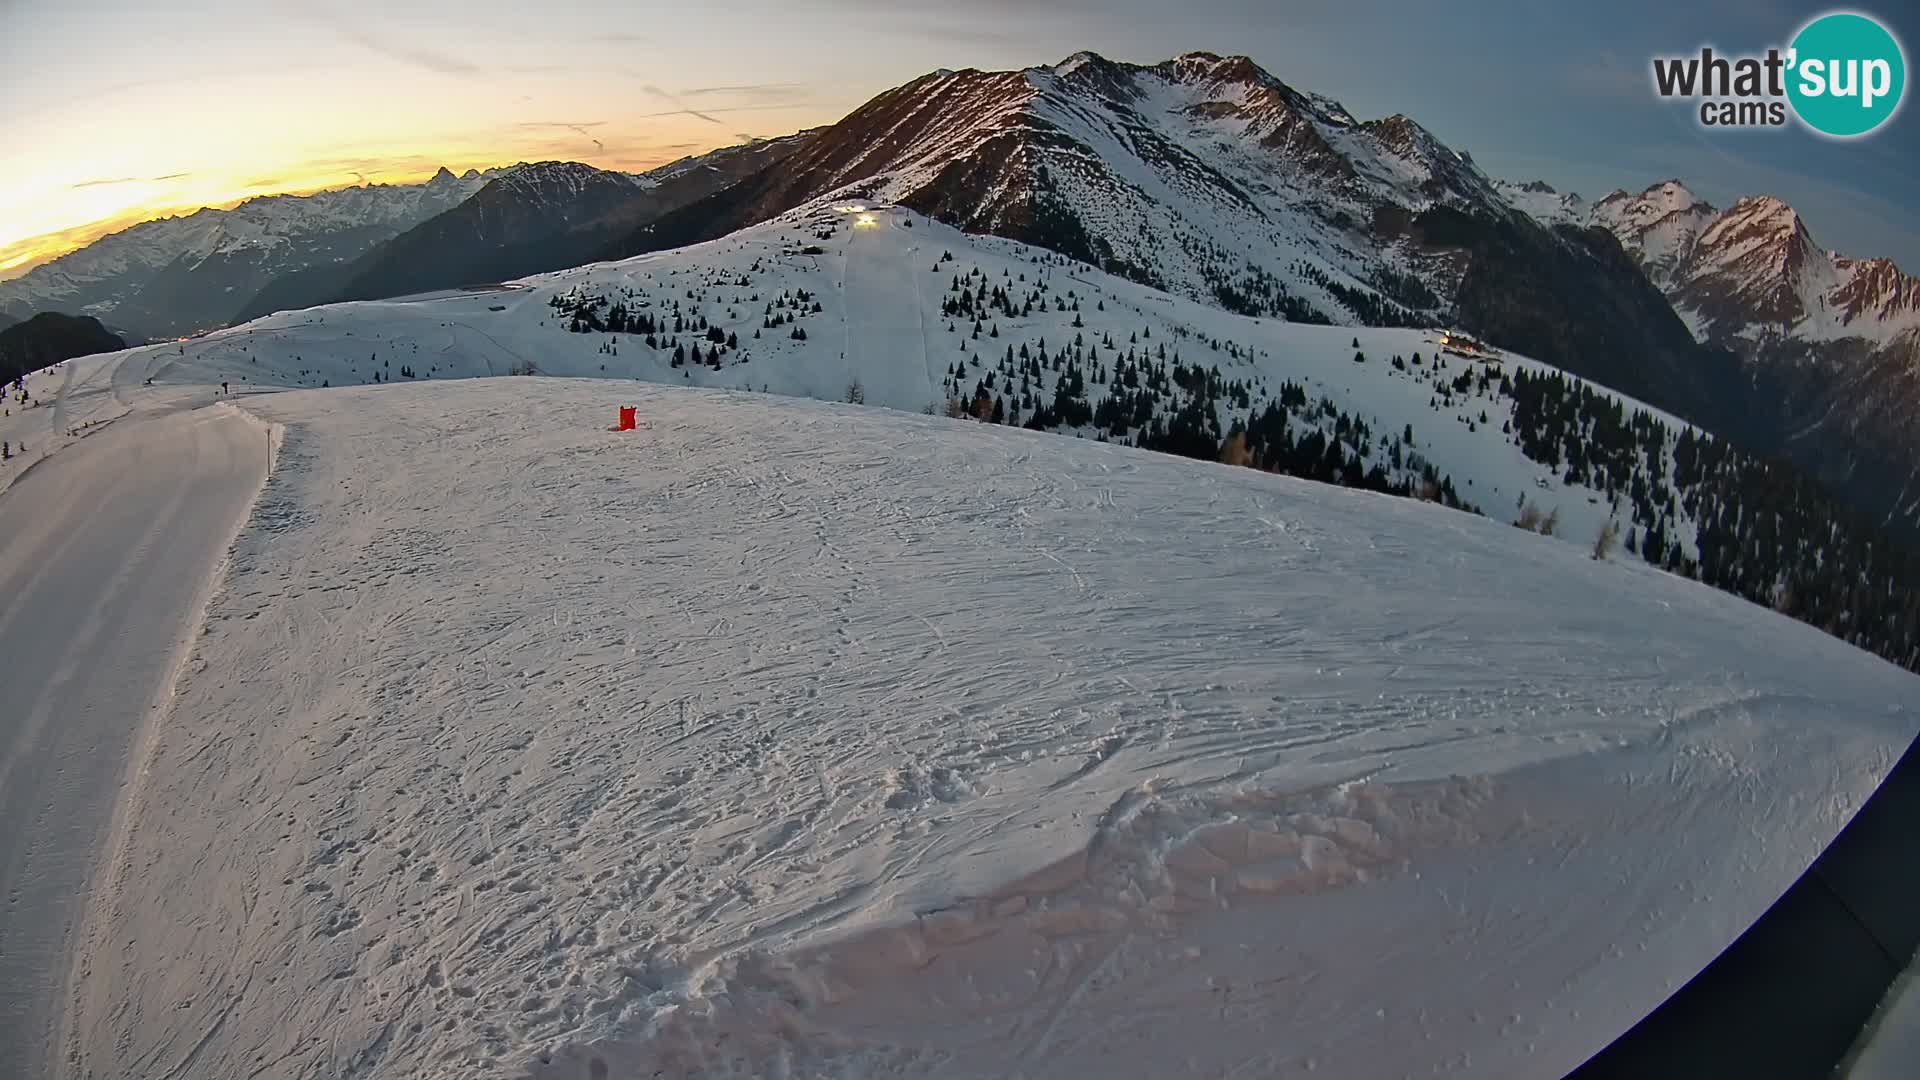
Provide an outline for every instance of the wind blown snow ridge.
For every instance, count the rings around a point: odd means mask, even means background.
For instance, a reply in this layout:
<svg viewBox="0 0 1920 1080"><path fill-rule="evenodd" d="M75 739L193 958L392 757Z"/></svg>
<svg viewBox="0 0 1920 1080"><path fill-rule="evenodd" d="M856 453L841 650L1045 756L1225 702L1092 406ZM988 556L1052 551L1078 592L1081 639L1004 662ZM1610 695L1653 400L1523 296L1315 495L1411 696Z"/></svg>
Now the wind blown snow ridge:
<svg viewBox="0 0 1920 1080"><path fill-rule="evenodd" d="M769 1068L811 1075L1001 1075L1021 1068L1165 1076L1161 1069L1139 1070L1138 1047L1092 1046L1082 1026L1089 1011L1105 1011L1127 982L1159 967L1201 961L1205 951L1179 943L1190 918L1279 897L1310 894L1383 879L1421 850L1474 844L1491 828L1509 838L1518 824L1489 811L1490 783L1456 780L1402 785L1356 783L1286 795L1252 792L1170 795L1152 783L1124 792L1094 824L1087 848L986 896L963 898L899 924L878 927L784 954L754 949L661 983L663 990L629 1006L625 1026L644 1016L644 1036L573 1045L541 1057L534 1077L764 1075ZM840 1025L891 1029L892 1039L878 1046L839 1034ZM1250 980L1238 1008L1250 1018L1262 983ZM1207 980L1221 994L1232 985L1231 963ZM1260 1053L1243 1053L1242 1064L1259 1063Z"/></svg>
<svg viewBox="0 0 1920 1080"><path fill-rule="evenodd" d="M1032 432L758 394L521 377L246 398L287 438L157 740L125 852L140 878L110 906L115 982L73 1018L78 1069L167 1068L298 1077L1212 1075L1323 1067L1334 1074L1559 1072L1599 1046L1723 947L1827 844L1919 727L1911 676L1806 628L1683 580L1422 503ZM621 404L639 406L641 431L605 430Z"/></svg>

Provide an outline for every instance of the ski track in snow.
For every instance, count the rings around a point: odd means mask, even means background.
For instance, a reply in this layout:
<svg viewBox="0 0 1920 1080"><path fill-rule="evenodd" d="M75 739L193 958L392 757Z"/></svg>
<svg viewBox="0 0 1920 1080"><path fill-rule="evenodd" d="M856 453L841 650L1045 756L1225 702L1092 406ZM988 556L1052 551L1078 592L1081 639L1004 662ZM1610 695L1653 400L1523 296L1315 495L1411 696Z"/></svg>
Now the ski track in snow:
<svg viewBox="0 0 1920 1080"><path fill-rule="evenodd" d="M243 520L264 472L265 439L235 412L213 408L131 422L55 459L0 501L0 645L11 666L0 692L0 818L11 825L0 840L0 878L7 900L0 912L0 1044L7 1047L7 1075L48 1076L73 940L84 930L89 881L111 834L111 817L154 702L171 684L170 654L184 645L220 554Z"/></svg>
<svg viewBox="0 0 1920 1080"><path fill-rule="evenodd" d="M891 214L876 215L873 225L852 227L848 245L860 245L845 256L842 305L846 313L846 351L849 362L849 380L861 380L863 389L876 402L931 402L943 397L940 378L934 374L927 345L928 334L918 280L927 272L914 263L923 258L919 248L903 238L879 235L897 229Z"/></svg>
<svg viewBox="0 0 1920 1080"><path fill-rule="evenodd" d="M1829 841L1914 734L1913 676L1814 631L1689 582L1434 506L1007 428L757 395L600 382L505 379L243 398L286 439L157 734L92 965L116 973L69 1020L73 1075L248 1076L1224 1076L1319 1068L1332 1075L1556 1075L1604 1043L1725 947ZM648 427L608 433L615 406L634 403Z"/></svg>

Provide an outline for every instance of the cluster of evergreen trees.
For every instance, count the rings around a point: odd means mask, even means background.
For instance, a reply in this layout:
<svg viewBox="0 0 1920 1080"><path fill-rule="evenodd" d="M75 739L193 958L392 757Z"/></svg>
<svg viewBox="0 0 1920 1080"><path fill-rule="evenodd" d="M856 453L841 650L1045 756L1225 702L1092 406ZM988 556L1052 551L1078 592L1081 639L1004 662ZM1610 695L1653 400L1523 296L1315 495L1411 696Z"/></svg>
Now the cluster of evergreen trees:
<svg viewBox="0 0 1920 1080"><path fill-rule="evenodd" d="M1279 396L1243 420L1235 420L1220 460L1286 475L1441 503L1447 506L1478 513L1480 509L1460 497L1450 476L1442 473L1415 450L1411 427L1378 439L1364 419L1353 417L1324 398L1310 403L1302 386L1288 382Z"/></svg>
<svg viewBox="0 0 1920 1080"><path fill-rule="evenodd" d="M1298 259L1290 268L1294 274L1317 285L1329 293L1364 325L1378 327L1423 327L1437 324L1434 319L1409 310L1374 291L1346 284L1328 275L1318 267Z"/></svg>
<svg viewBox="0 0 1920 1080"><path fill-rule="evenodd" d="M1779 611L1912 670L1920 671L1920 557L1883 529L1845 507L1793 466L1749 453L1686 426L1679 430L1642 409L1628 414L1619 399L1556 372L1535 376L1520 371L1500 384L1514 399L1513 436L1528 458L1565 471L1566 479L1605 491L1629 511L1625 546L1651 563ZM1685 534L1687 521L1694 526L1691 542Z"/></svg>
<svg viewBox="0 0 1920 1080"><path fill-rule="evenodd" d="M1100 439L1201 460L1220 460L1277 473L1437 502L1478 512L1458 495L1454 482L1416 452L1411 429L1378 436L1366 422L1325 399L1310 399L1303 387L1289 381L1271 398L1245 380L1227 378L1216 366L1190 365L1164 347L1143 351L1133 344L1121 353L1108 337L1109 356L1078 334L1070 344L1050 350L1043 338L1036 347L1007 345L1004 355L988 370L978 358L956 362L947 371L945 382L956 414L1038 430L1089 429ZM1094 401L1088 390L1095 385L1103 390ZM1235 417L1223 432L1222 415Z"/></svg>
<svg viewBox="0 0 1920 1080"><path fill-rule="evenodd" d="M1322 288L1364 325L1382 327L1426 327L1438 324L1430 312L1440 306L1439 298L1414 276L1383 270L1376 272L1372 289L1342 283L1312 264L1296 260L1289 268L1291 273ZM1216 304L1236 314L1280 319L1296 323L1331 325L1334 320L1308 300L1293 293L1279 276L1251 261L1232 271L1217 255L1202 263L1200 275Z"/></svg>
<svg viewBox="0 0 1920 1080"><path fill-rule="evenodd" d="M1231 312L1254 317L1277 318L1292 322L1331 326L1331 319L1307 300L1292 293L1281 279L1256 262L1228 251L1209 238L1183 236L1180 243L1196 268L1201 282L1215 303Z"/></svg>
<svg viewBox="0 0 1920 1080"><path fill-rule="evenodd" d="M1435 312L1445 306L1440 297L1417 277L1410 273L1402 273L1383 267L1375 270L1368 280L1384 296L1407 308L1418 311Z"/></svg>
<svg viewBox="0 0 1920 1080"><path fill-rule="evenodd" d="M1075 312L1078 331L1067 343L1051 346L1046 338L991 348L983 344L1000 338L998 318L1028 315L1029 304L1045 304L1051 291L1044 280L1023 294L1024 274L1010 288L973 269L953 277L942 305L951 332L959 336L962 358L949 364L943 379L949 414L1038 430L1087 432L1099 439L1204 460L1220 460L1268 471L1439 502L1472 511L1451 481L1414 450L1412 430L1377 436L1366 422L1324 399L1310 399L1302 386L1288 382L1273 396L1254 381L1226 377L1216 365L1191 364L1165 342L1155 342L1150 324L1118 343L1111 332L1090 338L1078 316L1082 298L1071 291L1053 298L1057 310ZM1208 339L1200 343L1238 359L1252 352L1234 343Z"/></svg>
<svg viewBox="0 0 1920 1080"><path fill-rule="evenodd" d="M552 296L547 303L567 330L573 333L614 335L598 350L605 355L618 355L618 334L640 337L648 349L669 353L671 366L678 368L692 362L720 370L729 354L739 353L739 362L747 362L738 333L711 322L703 310L708 292L686 289L687 307L677 298L656 309L645 295L624 288L609 296L576 288ZM761 326L752 336L760 339L763 331L788 328L788 338L798 341L807 341L807 333L796 321L824 311L817 297L807 289L793 289L765 302ZM762 302L758 293L744 296L736 294L727 301L726 320L739 323L741 304ZM739 288L750 288L749 279L743 276L725 282Z"/></svg>
<svg viewBox="0 0 1920 1080"><path fill-rule="evenodd" d="M1205 275L1216 302L1226 310L1249 316L1279 318L1289 322L1323 325L1332 325L1332 320L1307 300L1291 294L1282 281L1264 268L1249 262L1241 275Z"/></svg>

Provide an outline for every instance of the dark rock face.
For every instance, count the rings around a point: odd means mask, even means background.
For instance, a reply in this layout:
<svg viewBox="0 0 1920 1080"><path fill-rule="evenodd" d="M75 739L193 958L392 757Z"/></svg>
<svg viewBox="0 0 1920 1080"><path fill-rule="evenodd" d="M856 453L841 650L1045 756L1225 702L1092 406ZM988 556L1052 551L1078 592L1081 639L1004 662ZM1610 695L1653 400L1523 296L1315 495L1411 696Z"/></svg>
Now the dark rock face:
<svg viewBox="0 0 1920 1080"><path fill-rule="evenodd" d="M1145 283L1242 312L1308 321L1418 325L1451 323L1611 386L1714 430L1738 436L1763 429L1735 357L1700 344L1622 244L1601 229L1546 228L1512 209L1479 169L1405 115L1359 123L1335 102L1295 90L1245 59L1195 53L1146 68L1082 54L1058 66L1021 72L939 72L881 95L780 164L637 230L608 255L625 255L709 240L828 195L892 200L961 228L1031 243Z"/></svg>
<svg viewBox="0 0 1920 1080"><path fill-rule="evenodd" d="M1742 380L1737 356L1699 344L1613 236L1602 229L1562 226L1550 232L1512 222L1439 209L1422 214L1415 222L1425 245L1464 250L1467 264L1456 298L1459 321L1466 330L1529 355L1549 359L1564 369L1639 398L1707 428L1740 438L1749 421L1738 403Z"/></svg>
<svg viewBox="0 0 1920 1080"><path fill-rule="evenodd" d="M231 320L238 323L275 311L345 300L378 299L500 281L578 265L598 259L613 240L645 222L733 184L737 180L782 159L806 141L802 135L723 149L634 176L568 162L542 162L503 171L462 204L424 222L350 262L328 265L277 279L252 298Z"/></svg>
<svg viewBox="0 0 1920 1080"><path fill-rule="evenodd" d="M637 231L607 254L621 256L711 239L831 194L897 202L964 229L1034 243L1148 284L1211 302L1232 295L1235 310L1325 321L1436 324L1445 321L1444 284L1458 272L1449 260L1353 246L1363 224L1381 207L1461 206L1504 217L1513 214L1479 171L1405 116L1361 125L1335 102L1297 91L1242 58L1195 53L1149 67L1080 54L1059 65L1016 72L939 72L877 96L776 168Z"/></svg>
<svg viewBox="0 0 1920 1080"><path fill-rule="evenodd" d="M396 237L352 264L346 284L326 300L368 300L502 280L590 261L597 224L641 195L631 177L574 163L548 162L525 166L490 182L464 203Z"/></svg>

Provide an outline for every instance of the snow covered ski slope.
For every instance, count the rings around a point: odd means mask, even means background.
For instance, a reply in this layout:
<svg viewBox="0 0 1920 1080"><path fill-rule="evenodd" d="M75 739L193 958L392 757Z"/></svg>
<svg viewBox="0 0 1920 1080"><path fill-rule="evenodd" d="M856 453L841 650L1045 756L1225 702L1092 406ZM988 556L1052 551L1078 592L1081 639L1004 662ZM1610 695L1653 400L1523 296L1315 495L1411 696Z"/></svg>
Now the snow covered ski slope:
<svg viewBox="0 0 1920 1080"><path fill-rule="evenodd" d="M1915 677L1802 625L1681 579L1435 505L999 426L754 394L528 377L242 397L286 439L153 745L68 1027L75 1075L540 1077L909 1076L1557 1076L1626 1028L1746 927L1829 841L1920 727ZM250 374L420 349L448 369L543 343L543 368L593 365L592 338L537 327L540 292L517 317L484 322L485 298L310 314L132 362ZM833 352L754 355L752 377L846 379ZM646 429L606 431L620 404L638 404ZM544 291L646 270L586 270Z"/></svg>
<svg viewBox="0 0 1920 1080"><path fill-rule="evenodd" d="M233 410L214 408L126 420L88 436L85 445L60 453L0 499L0 652L8 666L0 687L0 862L0 1046L6 1047L0 1076L51 1077L60 1055L51 1035L67 979L65 960L83 926L90 877L109 838L117 796L156 700L164 697L219 559L253 502L266 468L266 432Z"/></svg>
<svg viewBox="0 0 1920 1080"><path fill-rule="evenodd" d="M1137 285L1023 244L962 233L897 207L850 212L848 202L829 199L709 244L536 277L501 288L286 312L188 342L163 344L78 364L120 364L163 385L232 381L236 387L331 387L516 373L633 379L840 400L859 382L866 404L913 411L973 405L983 387L1021 423L1062 403L1061 382L1079 386L1085 414L1056 416L1053 430L1133 442L1197 414L1217 441L1275 408L1296 443L1319 438L1386 482L1417 487L1429 478L1495 519L1513 521L1527 506L1558 515L1560 536L1585 547L1611 517L1631 526L1632 507L1615 508L1634 471L1653 487L1671 480L1674 442L1686 425L1594 386L1600 399L1665 422L1668 436L1629 462L1571 477L1562 451L1528 454L1511 429L1517 403L1511 380L1523 374L1557 375L1550 367L1509 353L1493 364L1444 354L1435 331L1314 326L1238 316ZM1669 496L1640 528L1663 531L1669 545L1692 550L1695 529L1684 502Z"/></svg>
<svg viewBox="0 0 1920 1080"><path fill-rule="evenodd" d="M928 341L937 327L929 328L919 285L928 272L913 262L931 260L909 236L897 235L892 214L859 215L848 239L843 295L849 383L859 381L863 398L878 403L900 403L896 407L917 407L943 396L936 389L940 379L932 365Z"/></svg>

